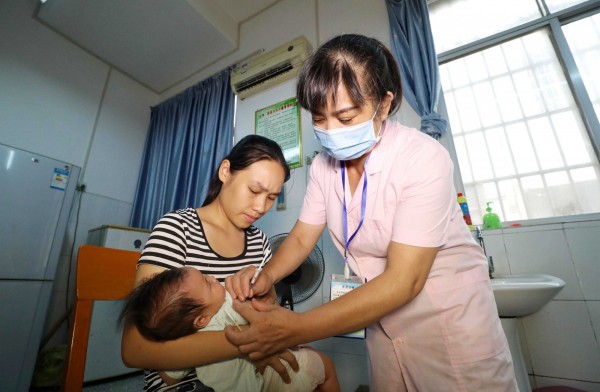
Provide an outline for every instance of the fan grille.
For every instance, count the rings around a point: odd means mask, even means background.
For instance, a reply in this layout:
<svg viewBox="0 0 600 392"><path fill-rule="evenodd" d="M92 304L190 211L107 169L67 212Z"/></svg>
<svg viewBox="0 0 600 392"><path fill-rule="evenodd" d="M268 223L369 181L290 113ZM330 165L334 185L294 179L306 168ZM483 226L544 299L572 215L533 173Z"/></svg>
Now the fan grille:
<svg viewBox="0 0 600 392"><path fill-rule="evenodd" d="M311 252L301 265L292 273L275 285L275 287L280 303L284 299L285 293L291 294L293 305L304 301L313 295L321 285L324 274L324 260L320 249L316 245ZM284 233L273 236L268 240L274 254L289 233Z"/></svg>

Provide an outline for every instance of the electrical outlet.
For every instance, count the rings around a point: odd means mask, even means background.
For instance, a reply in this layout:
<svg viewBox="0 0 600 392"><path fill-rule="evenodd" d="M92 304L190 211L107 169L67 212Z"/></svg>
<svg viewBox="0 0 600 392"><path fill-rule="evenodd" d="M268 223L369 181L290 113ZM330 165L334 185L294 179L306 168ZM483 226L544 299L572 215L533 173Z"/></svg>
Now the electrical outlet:
<svg viewBox="0 0 600 392"><path fill-rule="evenodd" d="M86 190L86 184L84 183L79 183L81 184L77 184L76 189L77 191L81 192L85 192Z"/></svg>

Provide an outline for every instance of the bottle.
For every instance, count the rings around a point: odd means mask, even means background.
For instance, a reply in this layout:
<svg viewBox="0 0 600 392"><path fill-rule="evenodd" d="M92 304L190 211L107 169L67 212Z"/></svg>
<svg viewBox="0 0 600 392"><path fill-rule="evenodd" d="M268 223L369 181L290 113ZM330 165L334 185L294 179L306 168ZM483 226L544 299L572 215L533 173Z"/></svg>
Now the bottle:
<svg viewBox="0 0 600 392"><path fill-rule="evenodd" d="M457 196L457 201L460 205L465 223L467 224L470 230L474 230L474 226L473 226L466 197L462 193L458 193Z"/></svg>
<svg viewBox="0 0 600 392"><path fill-rule="evenodd" d="M483 217L483 226L485 229L489 229L502 228L502 224L501 224L499 216L495 213L492 212L492 208L489 206L494 202L486 202L487 206L486 210L487 212Z"/></svg>

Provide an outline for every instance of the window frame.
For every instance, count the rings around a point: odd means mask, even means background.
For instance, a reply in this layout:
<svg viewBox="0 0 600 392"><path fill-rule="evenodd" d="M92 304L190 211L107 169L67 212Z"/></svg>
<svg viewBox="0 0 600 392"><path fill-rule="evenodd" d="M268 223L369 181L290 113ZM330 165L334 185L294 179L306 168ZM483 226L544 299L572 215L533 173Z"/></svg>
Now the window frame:
<svg viewBox="0 0 600 392"><path fill-rule="evenodd" d="M438 66L526 35L537 30L546 28L549 32L549 37L570 89L598 160L600 161L600 123L589 95L579 74L575 59L569 48L566 38L562 30L562 26L600 13L600 2L596 0L589 0L557 12L550 14L544 0L538 0L543 14L540 18L458 47L438 54ZM600 220L600 213L587 213L575 215L557 216L504 222L506 228L512 225L523 226L529 226L552 223L564 223L581 221ZM464 192L464 186L452 135L450 122L448 122L448 130L439 140L448 150L454 163L455 186L458 192ZM439 93L438 111L444 118L449 120L443 89Z"/></svg>

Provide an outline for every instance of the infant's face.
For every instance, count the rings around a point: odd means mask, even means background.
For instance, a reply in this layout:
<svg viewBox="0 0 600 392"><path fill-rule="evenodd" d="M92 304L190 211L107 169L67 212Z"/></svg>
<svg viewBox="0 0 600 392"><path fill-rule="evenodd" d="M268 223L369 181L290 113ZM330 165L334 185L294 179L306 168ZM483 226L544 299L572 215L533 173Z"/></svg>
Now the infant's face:
<svg viewBox="0 0 600 392"><path fill-rule="evenodd" d="M188 270L183 283L183 287L187 292L190 297L206 305L203 315L211 317L220 309L225 299L225 288L219 283L217 279L210 275L203 274L195 268L189 267L184 267Z"/></svg>

